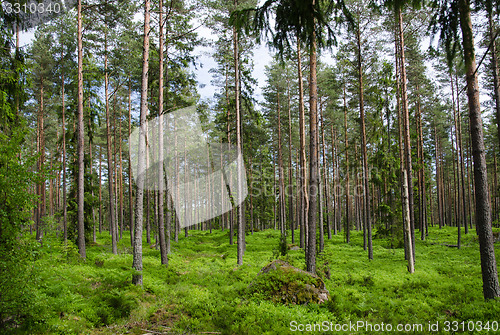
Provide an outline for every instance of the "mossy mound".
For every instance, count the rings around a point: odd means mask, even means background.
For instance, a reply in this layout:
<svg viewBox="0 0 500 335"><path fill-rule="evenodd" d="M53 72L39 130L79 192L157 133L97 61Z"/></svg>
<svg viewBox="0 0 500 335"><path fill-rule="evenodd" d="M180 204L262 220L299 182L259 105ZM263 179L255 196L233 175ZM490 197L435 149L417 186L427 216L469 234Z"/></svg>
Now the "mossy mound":
<svg viewBox="0 0 500 335"><path fill-rule="evenodd" d="M330 296L322 279L318 276L294 267L284 261L278 260L274 260L263 268L249 286L247 290L250 295L257 295L263 299L270 300L277 303L290 304L297 304L320 303L327 301Z"/></svg>

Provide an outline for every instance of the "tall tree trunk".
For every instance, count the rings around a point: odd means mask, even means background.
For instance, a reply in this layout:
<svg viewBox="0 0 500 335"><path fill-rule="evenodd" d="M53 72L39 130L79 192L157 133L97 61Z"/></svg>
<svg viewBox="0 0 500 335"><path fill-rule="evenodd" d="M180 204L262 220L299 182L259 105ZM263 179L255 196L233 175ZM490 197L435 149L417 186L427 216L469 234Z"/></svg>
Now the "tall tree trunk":
<svg viewBox="0 0 500 335"><path fill-rule="evenodd" d="M356 32L356 36L358 52L358 80L359 90L360 112L360 117L362 141L361 149L362 151L363 171L364 197L364 219L365 217L364 226L366 227L368 248L368 258L373 260L372 232L370 218L370 193L368 175L367 145L366 138L366 129L365 122L364 103L363 80L363 73L361 49L361 40L359 26Z"/></svg>
<svg viewBox="0 0 500 335"><path fill-rule="evenodd" d="M119 132L118 141L118 150L119 164L120 162L118 173L119 171L119 211L120 217L119 215L120 221L120 239L122 238L124 222L124 217L123 194L123 166L122 143L122 137L121 118L121 114L118 120L119 127L118 128Z"/></svg>
<svg viewBox="0 0 500 335"><path fill-rule="evenodd" d="M241 119L240 104L240 94L239 63L239 42L238 33L235 27L233 27L233 52L235 84L235 105L236 127L236 143L238 155L243 155L242 149ZM245 249L245 237L244 214L244 209L243 202L241 202L237 209L238 235L237 244L237 261L238 265L243 265L243 256ZM243 193L243 167L239 159L237 162L237 177L238 197L242 197ZM234 6L236 10L238 5L238 1L234 0Z"/></svg>
<svg viewBox="0 0 500 335"><path fill-rule="evenodd" d="M149 57L149 44L150 22L150 0L144 0L144 24L143 47L143 60L141 84L140 126L139 144L138 151L138 171L136 180L137 186L135 209L135 226L133 250L133 262L132 267L136 272L132 278L133 284L142 286L143 281L142 268L143 270L142 257L142 243L143 221L144 176L145 168L146 142L145 144L146 128L146 119L148 108L148 79Z"/></svg>
<svg viewBox="0 0 500 335"><path fill-rule="evenodd" d="M278 125L278 175L279 179L278 183L279 195L279 212L281 237L285 239L286 237L286 219L285 202L284 179L282 150L281 121L281 115L280 96L278 91L277 96L277 103Z"/></svg>
<svg viewBox="0 0 500 335"><path fill-rule="evenodd" d="M106 122L107 155L108 175L109 210L110 232L112 239L112 250L113 254L117 255L117 244L116 223L115 210L114 189L113 166L113 162L111 130L111 120L109 104L109 79L108 74L107 37L107 33L105 33L105 54L104 63L105 71L104 75L105 83L105 100Z"/></svg>
<svg viewBox="0 0 500 335"><path fill-rule="evenodd" d="M163 4L162 0L159 0L159 89L158 112L158 189L159 194L158 199L158 230L160 246L161 264L164 264L168 266L168 258L165 238L164 215L164 191L163 164L164 157L163 128L163 116L164 94L164 55L163 51L164 45L163 31L165 23L163 19Z"/></svg>
<svg viewBox="0 0 500 335"><path fill-rule="evenodd" d="M98 150L99 160L99 233L103 232L102 231L102 148L103 147L99 146L99 152Z"/></svg>
<svg viewBox="0 0 500 335"><path fill-rule="evenodd" d="M458 113L455 107L455 100L453 82L451 72L450 73L450 77L452 92L452 97L453 115L455 131L456 152L457 158L457 176L460 172L460 153L459 136L457 116ZM463 221L464 225L467 226L467 224L465 221L466 217L461 215L460 210L460 197L463 193L461 195L460 188L460 179L458 178L458 185L454 184L458 192L458 195L456 205L457 209L456 213L458 214L456 220L458 232L457 233L457 248L460 249L461 243L461 226ZM461 209L465 210L465 206ZM453 162L454 166L455 168L455 162ZM454 178L455 180L455 173Z"/></svg>
<svg viewBox="0 0 500 335"><path fill-rule="evenodd" d="M465 169L463 148L462 141L462 125L460 109L460 94L458 90L458 77L455 73L455 84L457 95L456 100L457 98L457 111L458 133L458 142L460 157L460 176L461 180L462 190L463 221L465 234L468 234L468 230L469 230L467 222L467 215L465 193Z"/></svg>
<svg viewBox="0 0 500 335"><path fill-rule="evenodd" d="M65 78L63 72L61 80L61 92L62 114L62 150L62 163L63 175L62 179L63 179L62 183L63 187L62 193L63 199L63 233L64 241L67 242L67 196L66 191L67 187L66 182L66 139L65 116Z"/></svg>
<svg viewBox="0 0 500 335"><path fill-rule="evenodd" d="M327 165L326 160L326 150L325 133L324 129L325 127L323 115L323 110L322 108L320 113L321 119L321 126L322 148L322 152L323 174L324 194L326 201L327 223L327 231L329 241L332 237L331 232L332 219L333 215L333 211L331 206L330 191Z"/></svg>
<svg viewBox="0 0 500 335"><path fill-rule="evenodd" d="M230 116L231 118L230 109L229 83L229 67L230 66L226 65L225 70L225 84L226 106L227 130L227 134L228 146L231 147L231 123ZM233 237L234 233L233 228L233 216L234 210L232 207L229 212L225 214L228 226L229 232L229 244L232 245L233 243ZM230 179L232 179L232 173L230 170ZM222 165L222 159L221 161L221 167ZM226 184L221 184L224 185Z"/></svg>
<svg viewBox="0 0 500 335"><path fill-rule="evenodd" d="M40 90L39 94L40 96L39 104L38 123L38 152L40 155L38 161L38 173L42 174L43 179L38 185L38 192L37 192L40 197L40 201L37 207L36 232L36 239L40 241L43 236L43 223L42 221L45 215L46 205L46 183L44 174L45 152L44 117L44 80L43 75L40 80Z"/></svg>
<svg viewBox="0 0 500 335"><path fill-rule="evenodd" d="M332 147L331 151L332 155L332 172L333 190L332 194L333 202L334 215L333 223L334 231L334 235L337 235L338 225L340 213L340 195L337 190L337 177L338 171L336 168L337 157L336 146L335 147L336 141L336 134L334 131L333 124L331 124L331 137Z"/></svg>
<svg viewBox="0 0 500 335"><path fill-rule="evenodd" d="M78 180L77 184L78 194L77 199L78 211L77 215L78 227L78 246L80 257L84 259L86 258L85 236L84 225L84 133L83 110L83 53L82 30L82 7L81 0L78 0L77 9L77 20L78 68L78 132L77 137L78 149Z"/></svg>
<svg viewBox="0 0 500 335"><path fill-rule="evenodd" d="M299 126L300 156L300 200L299 218L300 230L300 247L305 249L307 254L307 224L309 203L307 191L306 164L306 157L305 148L306 144L305 135L305 118L304 95L301 52L301 42L299 37L297 37L297 63L298 75L299 97Z"/></svg>
<svg viewBox="0 0 500 335"><path fill-rule="evenodd" d="M134 237L133 235L134 231L134 224L133 205L132 182L133 180L130 154L129 153L128 166L128 176L129 180L128 187L129 220L130 237L131 241L131 247L133 245ZM131 85L131 80L129 74L128 81L128 136L130 139L131 131L132 108L131 99L132 92Z"/></svg>
<svg viewBox="0 0 500 335"><path fill-rule="evenodd" d="M345 224L345 229L346 243L350 243L350 189L349 180L350 176L349 161L349 144L348 139L347 116L347 109L346 96L346 92L345 81L343 84L343 98L344 106L343 104L344 114L344 122L345 144L345 161L346 167L345 180L346 186L345 190L346 196Z"/></svg>
<svg viewBox="0 0 500 335"><path fill-rule="evenodd" d="M316 68L317 64L316 43L316 36L313 30L311 43L309 53L310 60L309 93L309 109L310 141L309 184L308 193L309 197L308 220L308 239L306 263L307 272L316 273L316 233L317 211L318 183L318 156L317 145L318 141L317 124L317 100L318 96L317 91L317 81Z"/></svg>
<svg viewBox="0 0 500 335"><path fill-rule="evenodd" d="M406 217L405 222L406 237L408 246L408 271L413 274L414 270L414 261L413 263L414 258L412 254L413 250L411 243L412 244L410 228L410 222L408 206L409 201L408 192L408 183L407 185L408 180L406 177L407 170L403 170L403 200L404 206L407 210L405 212Z"/></svg>
<svg viewBox="0 0 500 335"><path fill-rule="evenodd" d="M293 213L293 182L292 177L293 179L292 170L292 132L291 109L291 104L290 83L288 75L288 66L287 69L287 96L288 102L287 100L288 116L288 131L289 135L288 142L289 147L288 166L288 191L287 193L289 205L289 217L291 233L291 244L295 243L295 225Z"/></svg>
<svg viewBox="0 0 500 335"><path fill-rule="evenodd" d="M472 25L470 14L470 4L468 0L459 0L458 4L460 15L460 22L462 34L467 86L472 152L474 163L474 172L476 207L476 228L479 239L481 263L483 283L483 294L486 299L491 299L500 296L500 289L498 278L491 223L491 210L489 201L486 160L483 133L483 128L480 105L478 79L476 70L476 66Z"/></svg>
<svg viewBox="0 0 500 335"><path fill-rule="evenodd" d="M400 49L399 47L400 61L401 85L402 108L404 131L405 160L408 182L408 208L410 211L410 224L412 255L415 258L415 242L414 221L414 217L413 204L414 206L413 191L412 166L411 151L410 134L409 123L410 125L409 116L407 89L406 69L405 60L405 52L403 28L403 18L401 8L398 6L398 19L399 39ZM415 264L415 259L413 261Z"/></svg>
<svg viewBox="0 0 500 335"><path fill-rule="evenodd" d="M442 228L443 224L443 217L442 212L443 212L442 208L441 197L442 190L441 189L441 176L440 169L441 169L440 165L439 146L438 147L437 133L436 126L434 126L434 137L435 145L436 177L435 176L436 180L437 203L438 211L437 216L438 214L438 220L439 228Z"/></svg>

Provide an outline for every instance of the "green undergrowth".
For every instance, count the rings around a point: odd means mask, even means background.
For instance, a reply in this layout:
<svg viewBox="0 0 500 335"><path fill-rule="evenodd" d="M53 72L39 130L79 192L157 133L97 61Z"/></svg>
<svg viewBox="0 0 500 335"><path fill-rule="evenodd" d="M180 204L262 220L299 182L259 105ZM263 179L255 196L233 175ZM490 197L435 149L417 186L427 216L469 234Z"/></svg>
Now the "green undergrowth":
<svg viewBox="0 0 500 335"><path fill-rule="evenodd" d="M474 230L463 236L462 249L450 246L456 243L456 230L451 228L430 228L426 241L417 240L415 274L408 274L403 249L388 249L386 240L374 239L374 259L370 262L363 248L362 232L353 232L350 245L345 243L342 234L325 241L325 251L317 257L318 271L331 295L330 301L320 305L284 305L270 301L260 294L251 291L247 288L257 274L273 257L273 250L279 243L280 231L260 231L246 237L247 244L243 266L236 266L236 245L229 245L228 231L203 232L190 230L189 237L179 236L179 243L173 242L168 267L160 265L160 252L145 242L143 247L144 283L143 288L132 285L132 252L129 235L125 232L119 243L117 256L111 253L111 239L107 233L98 234L96 242L87 246L87 260L81 261L76 248L70 241L66 246L55 237L46 237L43 245L39 245L32 271L37 286L34 293L40 313L29 334L145 334L147 330L159 333L180 334L195 334L210 332L225 334L277 334L300 333L291 329L291 323L306 325L322 324L334 325L364 321L373 324L424 324L440 322L440 333L445 334L444 321L499 321L500 301L483 301L478 241ZM303 250L290 250L282 259L294 266L304 269L305 260ZM353 332L352 328L345 333L374 333L361 328ZM14 333L27 333L21 326ZM422 333L416 329L407 333ZM344 333L340 330L325 333Z"/></svg>

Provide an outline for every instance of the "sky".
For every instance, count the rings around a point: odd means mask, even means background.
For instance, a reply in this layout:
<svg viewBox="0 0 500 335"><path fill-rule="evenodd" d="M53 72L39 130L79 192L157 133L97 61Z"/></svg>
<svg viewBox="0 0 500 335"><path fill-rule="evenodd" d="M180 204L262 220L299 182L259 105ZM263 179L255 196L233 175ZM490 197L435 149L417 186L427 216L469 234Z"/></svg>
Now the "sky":
<svg viewBox="0 0 500 335"><path fill-rule="evenodd" d="M195 48L194 53L197 58L197 66L191 66L191 69L195 76L198 82L198 91L202 100L211 100L216 92L217 88L212 83L213 78L210 69L215 68L216 64L211 55L213 49L210 45L210 42L214 43L217 39L217 36L213 35L211 30L195 22L194 26L201 26L197 30L199 37L204 39L208 42L206 46L200 46ZM262 88L266 85L265 67L271 63L272 59L272 55L267 46L263 44L255 45L253 62L254 66L252 74L257 81L257 85L254 89L254 97L258 103L263 101ZM34 38L34 28L20 34L20 46L24 47L31 43ZM325 57L322 57L322 61L328 64L334 64L333 58L329 57L330 53L325 53ZM422 40L422 46L423 50L428 48L430 40L427 37ZM478 48L476 50L478 63L484 53L484 49ZM481 90L484 94L481 94L481 104L490 98ZM136 20L142 20L142 13L138 12L135 16ZM428 73L432 79L432 67L428 63ZM481 38L481 34L476 33L475 39L477 44ZM479 71L480 77L484 76L483 71ZM451 92L443 92L445 95ZM433 43L437 43L437 40Z"/></svg>
<svg viewBox="0 0 500 335"><path fill-rule="evenodd" d="M198 82L198 91L204 101L212 99L217 89L212 83L212 74L209 72L211 68L215 68L216 64L214 60L210 55L212 52L212 48L210 42L214 43L218 37L211 33L210 29L205 27L201 27L197 30L199 37L207 40L208 46L195 47L194 53L198 58L198 62L200 66L191 66L191 69L195 75ZM254 53L254 68L252 73L258 84L255 88L254 97L258 102L263 100L262 89L265 85L265 66L271 63L272 56L267 47L261 44L256 46ZM34 38L34 28L20 33L20 47L25 47L31 43ZM141 21L142 13L137 13L136 18Z"/></svg>

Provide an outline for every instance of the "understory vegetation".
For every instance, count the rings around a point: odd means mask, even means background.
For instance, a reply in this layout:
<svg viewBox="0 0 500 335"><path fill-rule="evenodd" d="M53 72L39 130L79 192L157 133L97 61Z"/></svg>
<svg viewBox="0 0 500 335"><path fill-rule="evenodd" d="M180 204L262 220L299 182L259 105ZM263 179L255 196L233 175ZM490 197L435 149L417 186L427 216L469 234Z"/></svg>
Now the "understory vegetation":
<svg viewBox="0 0 500 335"><path fill-rule="evenodd" d="M451 321L497 321L500 310L500 302L495 300L485 301L483 297L477 235L465 234L461 250L451 246L455 240L456 229L431 227L427 241L416 241L416 272L409 275L404 258L404 248L390 249L386 239L374 239L374 259L370 261L365 257L362 232L352 231L351 244L346 244L342 233L325 242L325 250L318 258L318 274L322 277L331 296L329 301L320 305L284 305L272 302L263 294L251 291L247 288L262 268L279 253L280 231L266 230L247 235L247 256L242 266L236 266L236 247L228 244L228 231L190 231L190 237L179 236L179 243L173 243L168 268L160 264L159 252L154 245L144 245L144 286L140 287L132 284L132 251L128 243L129 237L125 231L117 255L112 255L109 233L97 234L97 243L88 245L86 261L79 257L77 248L69 240L65 246L57 236L46 236L42 244L33 244L33 262L29 274L35 285L30 285L33 299L31 310L37 312L26 316L16 333L51 334L141 334L156 332L171 334L198 334L204 332L227 334L291 334L290 323L311 324L327 321L334 324L363 321L396 325ZM281 259L299 268L303 268L305 263L303 250L289 250ZM30 240L34 236L26 235L23 239Z"/></svg>

